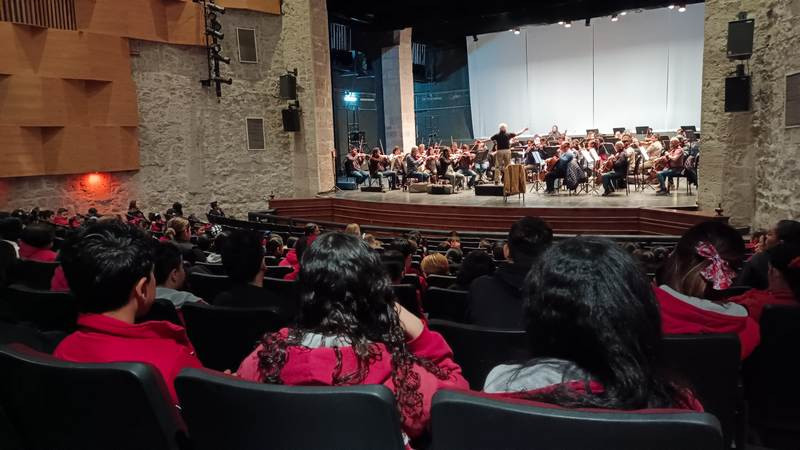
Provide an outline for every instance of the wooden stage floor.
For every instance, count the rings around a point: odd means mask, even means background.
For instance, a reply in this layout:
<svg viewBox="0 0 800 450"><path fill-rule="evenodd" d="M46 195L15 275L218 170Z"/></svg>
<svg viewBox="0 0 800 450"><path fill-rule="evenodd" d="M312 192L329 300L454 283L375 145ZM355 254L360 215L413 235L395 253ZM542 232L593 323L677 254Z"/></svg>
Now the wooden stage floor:
<svg viewBox="0 0 800 450"><path fill-rule="evenodd" d="M387 203L463 206L482 207L543 208L653 208L692 209L696 208L697 193L687 194L685 188L681 187L668 196L659 196L649 189L643 192L632 192L626 196L624 191L605 197L593 193L589 194L569 195L563 191L557 195L546 195L541 192L527 192L524 198L511 195L505 203L503 197L489 196L476 196L473 190L467 190L449 195L435 195L424 193L410 193L398 190L381 193L354 191L340 191L335 194L335 198L361 201Z"/></svg>

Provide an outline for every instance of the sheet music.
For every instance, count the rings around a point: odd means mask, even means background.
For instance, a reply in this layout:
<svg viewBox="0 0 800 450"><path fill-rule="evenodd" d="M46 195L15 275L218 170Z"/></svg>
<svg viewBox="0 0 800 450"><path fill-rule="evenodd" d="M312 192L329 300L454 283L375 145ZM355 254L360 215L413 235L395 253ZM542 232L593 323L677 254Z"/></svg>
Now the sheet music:
<svg viewBox="0 0 800 450"><path fill-rule="evenodd" d="M600 158L596 151L596 149L593 148L589 149L589 150L591 157L592 155L593 161L597 161L601 159Z"/></svg>
<svg viewBox="0 0 800 450"><path fill-rule="evenodd" d="M591 164L595 162L595 160L594 158L589 151L588 151L584 149L580 151L582 155L587 162L587 163Z"/></svg>
<svg viewBox="0 0 800 450"><path fill-rule="evenodd" d="M533 151L532 153L535 161L537 164L542 165L544 164L544 162L541 157L538 151Z"/></svg>
<svg viewBox="0 0 800 450"><path fill-rule="evenodd" d="M643 161L647 161L650 159L648 154L645 150L645 149L640 147L639 150L639 151L643 158Z"/></svg>

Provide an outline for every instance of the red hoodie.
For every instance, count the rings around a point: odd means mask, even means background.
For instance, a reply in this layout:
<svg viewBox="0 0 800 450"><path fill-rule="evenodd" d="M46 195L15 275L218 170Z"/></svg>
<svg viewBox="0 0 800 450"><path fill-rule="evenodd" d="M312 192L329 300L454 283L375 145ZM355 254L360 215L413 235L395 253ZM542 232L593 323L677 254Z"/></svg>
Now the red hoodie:
<svg viewBox="0 0 800 450"><path fill-rule="evenodd" d="M734 303L719 303L687 296L677 292L667 286L654 287L655 294L661 308L662 329L664 334L737 334L741 344L741 359L745 359L753 351L760 341L760 329L758 324L752 317L748 316L746 308Z"/></svg>
<svg viewBox="0 0 800 450"><path fill-rule="evenodd" d="M760 319L764 306L769 305L800 306L800 301L794 297L791 291L773 291L767 290L751 289L743 294L735 297L731 297L729 301L739 304L747 308L750 316L756 321L760 321Z"/></svg>
<svg viewBox="0 0 800 450"><path fill-rule="evenodd" d="M119 362L143 362L151 364L156 367L164 379L173 401L177 404L177 399L174 387L174 379L183 368L201 368L202 364L196 356L184 328L167 321L150 321L137 324L131 324L100 314L81 314L77 320L78 329L63 340L54 351L54 356L67 361L92 363Z"/></svg>
<svg viewBox="0 0 800 450"><path fill-rule="evenodd" d="M294 247L287 252L287 253L285 258L279 262L279 266L291 266L293 269L293 271L285 275L283 279L292 281L296 280L300 270L299 262Z"/></svg>
<svg viewBox="0 0 800 450"><path fill-rule="evenodd" d="M436 391L443 388L468 389L468 384L462 375L460 367L453 360L452 351L441 335L425 327L420 335L415 340L408 342L407 347L409 351L418 357L428 359L450 374L449 379L441 380L420 366L414 366L414 370L420 377L419 393L423 396L422 414L417 418L407 417L403 418L403 429L411 439L421 436L427 429L430 419L431 400ZM281 380L287 385L326 386L334 385L332 378L338 362L333 347L324 347L310 348L302 346L287 347L286 363L280 373ZM376 344L381 354L371 365L363 384L383 384L395 393L395 387L392 380L391 355L383 344ZM238 374L241 378L253 381L264 381L259 366L258 353L264 349L260 346L243 360L238 370ZM357 369L357 359L352 347L340 347L342 362L341 373L349 373ZM283 329L278 332L284 339L288 334L288 329Z"/></svg>
<svg viewBox="0 0 800 450"><path fill-rule="evenodd" d="M32 246L20 240L19 245L19 258L43 262L51 262L56 261L57 253L48 248L40 248Z"/></svg>

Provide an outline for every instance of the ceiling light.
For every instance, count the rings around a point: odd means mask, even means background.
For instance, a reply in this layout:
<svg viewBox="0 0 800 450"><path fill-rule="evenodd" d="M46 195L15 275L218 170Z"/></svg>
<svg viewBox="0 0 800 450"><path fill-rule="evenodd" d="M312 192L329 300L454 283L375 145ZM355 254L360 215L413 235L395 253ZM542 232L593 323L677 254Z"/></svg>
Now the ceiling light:
<svg viewBox="0 0 800 450"><path fill-rule="evenodd" d="M521 32L519 28L515 28L513 31L513 32L515 35L519 35Z"/></svg>
<svg viewBox="0 0 800 450"><path fill-rule="evenodd" d="M675 5L674 4L670 4L668 7L668 9L674 9L675 7Z"/></svg>
<svg viewBox="0 0 800 450"><path fill-rule="evenodd" d="M563 25L564 23L564 21L559 21L558 23L559 25Z"/></svg>
<svg viewBox="0 0 800 450"><path fill-rule="evenodd" d="M613 14L611 17L611 21L613 22L617 22L618 20L618 16L617 14Z"/></svg>
<svg viewBox="0 0 800 450"><path fill-rule="evenodd" d="M623 11L618 14L621 16L623 16L627 14L627 11Z"/></svg>
<svg viewBox="0 0 800 450"><path fill-rule="evenodd" d="M564 26L567 28L570 28L571 26L571 21L566 21Z"/></svg>
<svg viewBox="0 0 800 450"><path fill-rule="evenodd" d="M686 10L686 5L684 4L680 4L678 10L680 12L685 12Z"/></svg>

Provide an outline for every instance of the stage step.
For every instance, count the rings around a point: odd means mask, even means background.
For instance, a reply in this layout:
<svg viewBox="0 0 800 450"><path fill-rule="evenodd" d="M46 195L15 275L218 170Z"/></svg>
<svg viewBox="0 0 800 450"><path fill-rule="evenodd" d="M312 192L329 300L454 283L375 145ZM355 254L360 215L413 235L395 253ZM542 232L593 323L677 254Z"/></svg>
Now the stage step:
<svg viewBox="0 0 800 450"><path fill-rule="evenodd" d="M504 196L504 189L503 185L485 184L481 185L475 185L475 196Z"/></svg>
<svg viewBox="0 0 800 450"><path fill-rule="evenodd" d="M385 191L382 186L364 186L360 188L361 192L373 192L384 193Z"/></svg>

